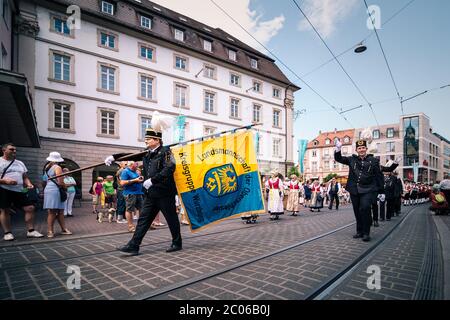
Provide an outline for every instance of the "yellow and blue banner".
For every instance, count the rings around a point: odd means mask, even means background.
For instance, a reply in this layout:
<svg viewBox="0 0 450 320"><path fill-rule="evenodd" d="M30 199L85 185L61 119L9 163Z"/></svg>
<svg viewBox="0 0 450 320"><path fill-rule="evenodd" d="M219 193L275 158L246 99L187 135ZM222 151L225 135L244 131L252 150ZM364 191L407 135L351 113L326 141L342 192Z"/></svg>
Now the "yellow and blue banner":
<svg viewBox="0 0 450 320"><path fill-rule="evenodd" d="M175 146L171 148L176 164L174 177L180 199L190 222L191 231L195 232L211 224L242 214L256 214L265 212L264 203L253 138L251 130L228 134L211 139Z"/></svg>

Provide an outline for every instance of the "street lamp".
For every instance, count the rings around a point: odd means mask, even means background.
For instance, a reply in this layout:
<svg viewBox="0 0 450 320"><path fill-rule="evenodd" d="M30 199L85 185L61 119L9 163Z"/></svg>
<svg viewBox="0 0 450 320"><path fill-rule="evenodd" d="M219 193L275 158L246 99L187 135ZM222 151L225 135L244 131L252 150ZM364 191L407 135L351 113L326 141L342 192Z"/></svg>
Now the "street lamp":
<svg viewBox="0 0 450 320"><path fill-rule="evenodd" d="M367 48L362 42L358 44L354 50L355 53L361 53L367 50Z"/></svg>

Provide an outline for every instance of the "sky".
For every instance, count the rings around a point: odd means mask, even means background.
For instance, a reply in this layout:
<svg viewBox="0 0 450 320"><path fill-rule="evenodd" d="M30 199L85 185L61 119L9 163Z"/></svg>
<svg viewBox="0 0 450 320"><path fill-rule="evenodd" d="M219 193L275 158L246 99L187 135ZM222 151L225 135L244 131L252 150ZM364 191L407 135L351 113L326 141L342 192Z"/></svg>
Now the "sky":
<svg viewBox="0 0 450 320"><path fill-rule="evenodd" d="M219 27L248 44L275 59L276 63L291 81L302 88L295 95L294 109L301 112L295 121L294 127L296 139L312 139L318 135L319 130L327 131L366 127L384 124L397 123L402 112L396 89L391 78L375 34L367 25L369 16L363 0L295 0L334 54L337 55L353 47L366 38L367 51L359 54L350 51L337 58L359 90L355 87L335 60L318 69L316 68L333 57L292 0L154 0L154 2L214 27ZM450 86L438 90L441 86L450 85L450 0L366 0L369 6L375 5L381 27L377 31L400 96L405 99L426 90L430 91L404 103L404 114L423 112L430 117L434 131L450 139ZM264 49L221 10L219 6L230 15L270 51ZM342 114L338 113L360 105L364 106ZM393 15L405 6L409 5L390 20ZM372 104L373 113L366 103ZM328 104L314 92L325 98ZM289 71L285 66L294 71L296 75ZM272 57L271 51L277 58Z"/></svg>

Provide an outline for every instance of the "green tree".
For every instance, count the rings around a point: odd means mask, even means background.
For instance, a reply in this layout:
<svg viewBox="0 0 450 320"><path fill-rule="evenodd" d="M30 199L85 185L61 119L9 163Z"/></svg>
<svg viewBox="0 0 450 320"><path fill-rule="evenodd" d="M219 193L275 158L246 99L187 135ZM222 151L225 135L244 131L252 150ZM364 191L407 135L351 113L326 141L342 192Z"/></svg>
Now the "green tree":
<svg viewBox="0 0 450 320"><path fill-rule="evenodd" d="M297 167L292 167L288 170L288 174L289 178L292 174L295 174L298 178L300 175L300 174Z"/></svg>
<svg viewBox="0 0 450 320"><path fill-rule="evenodd" d="M335 173L331 173L327 175L323 180L324 183L326 183L332 179L337 177L338 175Z"/></svg>

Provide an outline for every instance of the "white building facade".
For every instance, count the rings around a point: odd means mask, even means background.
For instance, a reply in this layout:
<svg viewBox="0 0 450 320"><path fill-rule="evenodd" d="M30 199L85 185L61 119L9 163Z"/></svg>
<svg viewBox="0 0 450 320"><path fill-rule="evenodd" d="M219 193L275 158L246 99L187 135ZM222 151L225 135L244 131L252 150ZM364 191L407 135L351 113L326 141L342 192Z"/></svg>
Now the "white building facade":
<svg viewBox="0 0 450 320"><path fill-rule="evenodd" d="M144 146L143 135L145 128L150 127L152 113L156 111L171 116L185 115L184 140L195 138L255 123L263 123L257 129L259 136L258 157L262 170L278 170L283 173L292 162L293 129L292 124L293 93L299 88L289 82L270 59L220 30L211 28L147 1L143 4L133 1L69 1L81 8L81 22L78 29L69 29L64 2L25 1L28 11L34 10L39 29L34 36L35 69L29 73L34 78L34 102L41 141L41 149L28 149L22 156L38 177L48 152L59 151L72 169L99 162L112 153L141 150ZM100 174L111 173L111 168L101 167L94 170L86 170L76 178L84 193L89 189L93 178ZM172 142L173 136L172 131L164 133L164 144Z"/></svg>

